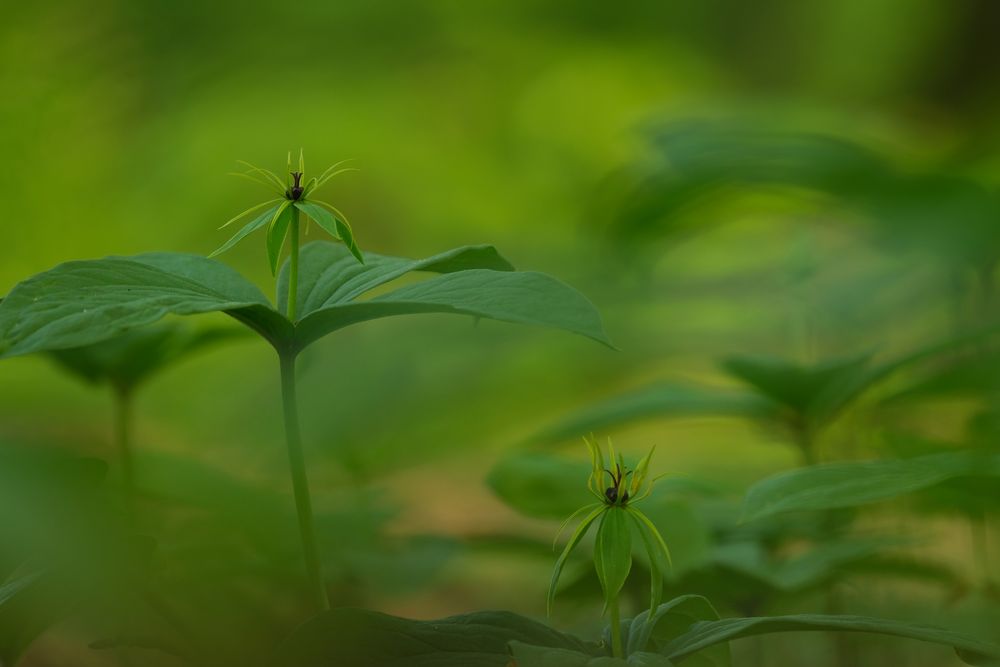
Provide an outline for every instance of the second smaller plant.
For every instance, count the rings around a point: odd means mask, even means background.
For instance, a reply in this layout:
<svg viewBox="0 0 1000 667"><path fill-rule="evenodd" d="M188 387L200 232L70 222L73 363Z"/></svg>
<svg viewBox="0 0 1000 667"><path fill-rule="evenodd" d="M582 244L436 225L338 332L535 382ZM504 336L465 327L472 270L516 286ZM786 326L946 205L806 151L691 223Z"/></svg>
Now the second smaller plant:
<svg viewBox="0 0 1000 667"><path fill-rule="evenodd" d="M556 561L548 592L547 607L550 616L558 582L567 559L593 524L598 523L593 557L595 568L604 594L604 612L610 615L610 629L613 657L624 657L621 630L619 595L631 570L633 529L638 533L648 556L651 582L650 618L661 603L664 571L671 567L670 551L654 523L634 504L649 496L658 478L648 479L648 471L655 447L631 470L627 467L621 454L616 454L612 442L608 441L608 461L596 439L584 438L592 458L592 470L587 482L588 489L598 502L582 507L567 518L557 535L556 541L569 523L581 515L585 515Z"/></svg>

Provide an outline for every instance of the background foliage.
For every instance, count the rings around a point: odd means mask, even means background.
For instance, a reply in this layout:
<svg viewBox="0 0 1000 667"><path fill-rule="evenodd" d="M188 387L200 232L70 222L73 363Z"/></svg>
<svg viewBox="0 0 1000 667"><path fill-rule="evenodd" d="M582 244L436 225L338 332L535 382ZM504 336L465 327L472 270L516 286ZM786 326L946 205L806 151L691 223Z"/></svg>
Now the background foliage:
<svg viewBox="0 0 1000 667"><path fill-rule="evenodd" d="M655 443L665 480L657 522L675 554L675 592L703 592L725 611L775 613L836 609L933 623L990 638L997 625L997 480L960 475L872 505L738 524L742 495L755 481L806 463L901 458L972 448L996 454L999 363L991 337L976 337L994 322L1000 214L996 5L988 0L900 0L644 2L277 2L95 1L6 6L0 32L1 295L24 277L68 259L161 250L207 254L226 239L216 227L258 198L253 185L226 175L240 158L277 170L300 145L314 168L350 157L361 170L334 180L330 198L350 216L361 248L416 258L468 243L494 242L518 268L548 271L580 289L601 308L617 352L553 332L423 315L353 327L310 349L302 361L302 426L336 600L423 619L488 607L541 616L553 555L546 547L574 485L560 472L568 459L586 460L576 430L594 430L637 458ZM276 634L296 617L298 563L282 447L276 364L264 343L237 337L188 355L144 384L136 406L137 471L146 491L139 520L158 541L163 586L192 593L180 610L195 627L206 617L225 618L236 638ZM38 355L0 365L0 434L11 469L51 471L35 457L84 455L112 462L110 393ZM806 635L736 642L737 658L818 664L948 664L950 652L881 639L835 640ZM26 664L115 665L122 655L85 648L96 630L71 618L32 647ZM600 590L582 563L556 622L562 629L591 631ZM266 618L248 618L196 598L197 585L224 572L245 598L263 602ZM6 484L0 498L26 510L6 524L45 543L32 527L56 522L43 497L26 503L24 485ZM263 243L245 243L223 258L272 293ZM122 555L91 535L72 536L91 576ZM591 419L586 427L552 431L570 415ZM19 554L4 536L0 566Z"/></svg>

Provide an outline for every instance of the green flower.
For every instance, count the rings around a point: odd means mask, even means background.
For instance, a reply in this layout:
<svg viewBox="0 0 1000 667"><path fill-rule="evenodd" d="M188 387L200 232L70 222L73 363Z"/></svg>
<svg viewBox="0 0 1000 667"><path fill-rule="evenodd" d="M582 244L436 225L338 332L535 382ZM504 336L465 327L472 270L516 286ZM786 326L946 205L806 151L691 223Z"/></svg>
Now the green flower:
<svg viewBox="0 0 1000 667"><path fill-rule="evenodd" d="M633 505L649 496L657 479L647 480L649 466L655 447L638 463L634 470L627 468L621 455L617 456L609 439L609 463L605 462L604 454L596 441L591 438L585 440L590 450L592 461L592 471L587 482L588 488L599 502L582 507L566 519L559 531L556 540L570 522L582 514L586 515L574 531L556 562L548 591L547 608L550 616L559 578L569 556L593 524L598 523L594 554L594 564L603 590L605 601L605 613L610 607L617 613L617 599L631 568L633 529L639 535L649 559L651 578L650 618L660 603L662 595L663 572L671 566L669 549L652 521Z"/></svg>
<svg viewBox="0 0 1000 667"><path fill-rule="evenodd" d="M345 161L332 165L319 176L306 181L303 155L300 150L298 170L292 171L291 153L288 154L288 175L284 181L271 171L259 168L249 163L240 161L248 170L234 174L261 184L275 191L280 196L249 208L222 225L222 229L261 209L266 209L209 256L213 257L227 251L252 232L266 226L266 243L269 263L273 275L276 271L279 258L290 229L297 239L298 215L302 213L335 238L343 242L358 261L364 264L364 258L355 241L351 227L343 213L331 204L310 197L317 189L339 174L356 169L342 166Z"/></svg>

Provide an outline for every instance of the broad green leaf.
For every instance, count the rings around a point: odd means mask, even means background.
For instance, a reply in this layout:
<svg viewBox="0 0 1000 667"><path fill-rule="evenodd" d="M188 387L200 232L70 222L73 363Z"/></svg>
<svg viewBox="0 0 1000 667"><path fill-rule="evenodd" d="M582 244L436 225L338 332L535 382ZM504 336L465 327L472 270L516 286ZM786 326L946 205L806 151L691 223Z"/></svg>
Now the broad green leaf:
<svg viewBox="0 0 1000 667"><path fill-rule="evenodd" d="M625 659L602 656L598 657L582 652L559 648L533 646L512 640L510 647L514 660L511 667L672 667L673 663L665 657L656 653L639 652L631 654Z"/></svg>
<svg viewBox="0 0 1000 667"><path fill-rule="evenodd" d="M318 241L304 245L300 252L299 277L297 301L300 314L306 315L328 306L348 303L367 292L412 272L449 273L474 269L489 269L499 271L513 271L514 267L491 246L485 245L460 247L420 260L380 255L368 253L365 264L359 264L342 244ZM276 288L278 309L284 313L287 309L289 264L286 260L281 270Z"/></svg>
<svg viewBox="0 0 1000 667"><path fill-rule="evenodd" d="M827 631L872 633L907 638L952 646L963 661L972 665L1000 665L1000 646L982 641L966 635L935 627L909 624L891 620L856 616L803 615L748 618L734 618L696 623L686 632L669 643L662 652L672 660L678 662L707 648L739 638L779 632L798 631Z"/></svg>
<svg viewBox="0 0 1000 667"><path fill-rule="evenodd" d="M630 572L632 563L631 540L631 526L625 508L616 506L607 508L602 517L596 536L594 550L594 565L604 593L606 609L617 598Z"/></svg>
<svg viewBox="0 0 1000 667"><path fill-rule="evenodd" d="M272 275L276 273L282 249L291 223L295 213L288 199L280 204L267 229L266 244L269 265Z"/></svg>
<svg viewBox="0 0 1000 667"><path fill-rule="evenodd" d="M335 609L314 617L299 628L280 646L268 664L278 667L403 667L506 667L510 661L508 643L514 641L535 646L552 647L593 654L595 647L537 622L508 612L479 612L437 620L419 621L398 618L371 611L352 609Z"/></svg>
<svg viewBox="0 0 1000 667"><path fill-rule="evenodd" d="M3 356L13 356L37 351L77 347L98 342L130 329L152 323L169 314L186 315L219 311L239 311L239 315L263 329L280 329L280 316L269 308L267 301L257 288L224 264L195 255L155 253L128 258L113 257L97 260L68 262L19 283L0 305L0 344Z"/></svg>
<svg viewBox="0 0 1000 667"><path fill-rule="evenodd" d="M628 392L598 402L575 412L559 422L545 429L530 439L534 442L558 442L645 419L699 416L766 416L774 412L770 402L754 394L687 385L658 383L651 386Z"/></svg>
<svg viewBox="0 0 1000 667"><path fill-rule="evenodd" d="M330 235L340 240L358 262L364 265L365 259L355 241L351 227L343 216L332 212L319 203L308 201L295 202L295 206L313 220Z"/></svg>
<svg viewBox="0 0 1000 667"><path fill-rule="evenodd" d="M585 534L592 523L606 511L605 506L599 506L583 519L571 535L570 539L557 559L550 581L547 596L547 614L551 616L558 584L562 571L569 556Z"/></svg>
<svg viewBox="0 0 1000 667"><path fill-rule="evenodd" d="M595 307L575 290L543 274L465 268L471 266L510 267L490 248L466 248L420 261L390 258L361 273L343 272L344 266L306 262L301 287L316 300L303 300L305 318L295 326L275 310L255 287L230 268L204 257L171 253L155 253L128 258L112 257L100 260L69 262L18 284L0 305L0 357L92 344L172 314L184 315L222 311L255 330L280 351L298 351L330 332L360 321L411 313L455 313L512 322L547 325L583 335L610 345ZM389 280L416 269L452 272L361 302L349 300ZM330 257L329 253L318 249L316 258ZM329 303L332 298L348 301Z"/></svg>
<svg viewBox="0 0 1000 667"><path fill-rule="evenodd" d="M980 455L964 452L954 452L900 460L839 463L825 464L803 468L775 475L752 486L745 496L743 512L746 521L788 511L819 510L851 507L888 499L930 487L950 479L961 477L1000 477L1000 454Z"/></svg>
<svg viewBox="0 0 1000 667"><path fill-rule="evenodd" d="M362 321L407 314L440 313L457 314L521 324L531 324L563 329L611 346L597 310L584 296L550 276L532 272L511 272L474 269L438 276L365 301L325 307L312 312L299 321L296 331L296 345L301 349L331 332Z"/></svg>
<svg viewBox="0 0 1000 667"><path fill-rule="evenodd" d="M697 622L719 620L719 614L707 599L698 595L685 595L658 606L652 614L647 610L635 617L629 626L626 641L626 652L630 654L640 651L654 651L658 653ZM708 649L689 660L688 664L700 667L731 667L731 657L728 645L723 644Z"/></svg>
<svg viewBox="0 0 1000 667"><path fill-rule="evenodd" d="M174 322L170 322L130 330L116 337L82 347L53 350L50 355L61 367L88 382L97 383L106 382L123 389L131 389L164 367L206 347L221 342L251 335L242 327L214 327L197 329Z"/></svg>
<svg viewBox="0 0 1000 667"><path fill-rule="evenodd" d="M233 247L244 238L258 229L268 224L273 218L280 204L275 204L242 228L225 243L209 255L209 259L227 251Z"/></svg>

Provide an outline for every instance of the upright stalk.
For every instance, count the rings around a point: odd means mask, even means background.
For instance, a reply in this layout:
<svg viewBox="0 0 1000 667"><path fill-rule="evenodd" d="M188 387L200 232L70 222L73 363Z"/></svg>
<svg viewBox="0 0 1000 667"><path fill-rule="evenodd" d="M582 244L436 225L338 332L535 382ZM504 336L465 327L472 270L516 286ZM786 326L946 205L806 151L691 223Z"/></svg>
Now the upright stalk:
<svg viewBox="0 0 1000 667"><path fill-rule="evenodd" d="M613 657L620 658L625 658L622 642L619 602L617 595L611 602L609 606L610 618L610 627L612 642L612 649Z"/></svg>
<svg viewBox="0 0 1000 667"><path fill-rule="evenodd" d="M297 353L293 351L279 352L283 407L286 441L301 540L309 586L316 605L320 610L329 610L330 606L324 582L315 531L311 499L301 439L297 400L295 368ZM299 214L294 209L290 229L290 249L287 318L295 322L299 260Z"/></svg>
<svg viewBox="0 0 1000 667"><path fill-rule="evenodd" d="M295 322L297 310L297 292L299 257L299 211L293 205L292 218L289 231L290 239L289 278L287 305L287 317L290 321Z"/></svg>
<svg viewBox="0 0 1000 667"><path fill-rule="evenodd" d="M114 437L122 472L122 484L127 522L131 528L135 526L135 501L136 497L134 456L131 439L132 399L132 394L129 388L121 385L114 387L113 409L114 413L113 419Z"/></svg>
<svg viewBox="0 0 1000 667"><path fill-rule="evenodd" d="M316 606L322 610L328 610L330 606L324 583L315 533L311 500L301 440L297 402L294 353L281 353L280 360L283 406L287 448L301 538L308 581Z"/></svg>

